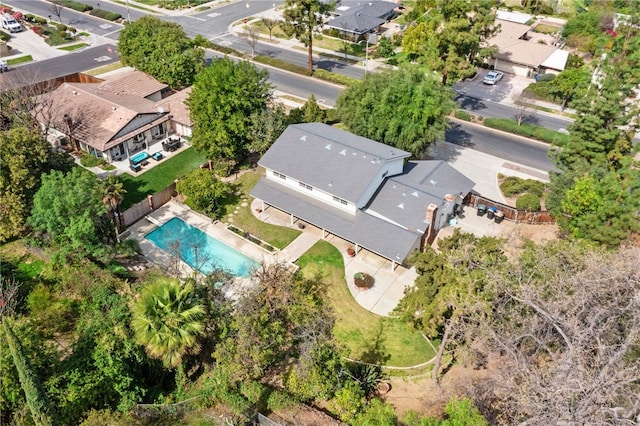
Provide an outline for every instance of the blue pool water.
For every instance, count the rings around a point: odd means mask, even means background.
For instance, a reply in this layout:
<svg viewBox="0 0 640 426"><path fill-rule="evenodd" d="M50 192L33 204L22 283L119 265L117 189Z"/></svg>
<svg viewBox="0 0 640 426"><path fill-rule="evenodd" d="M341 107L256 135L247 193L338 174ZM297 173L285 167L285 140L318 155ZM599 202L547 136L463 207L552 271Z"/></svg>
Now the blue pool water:
<svg viewBox="0 0 640 426"><path fill-rule="evenodd" d="M232 248L178 218L173 218L146 235L145 238L152 242L158 247L171 254L179 251L182 260L195 269L198 265L201 273L208 274L217 269L221 268L237 276L248 277L258 263Z"/></svg>

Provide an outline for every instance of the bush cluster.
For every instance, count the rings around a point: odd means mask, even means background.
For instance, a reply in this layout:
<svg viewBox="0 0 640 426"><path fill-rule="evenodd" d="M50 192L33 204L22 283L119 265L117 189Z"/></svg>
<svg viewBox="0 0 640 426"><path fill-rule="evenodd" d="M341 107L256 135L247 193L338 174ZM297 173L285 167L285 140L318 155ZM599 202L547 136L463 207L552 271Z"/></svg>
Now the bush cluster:
<svg viewBox="0 0 640 426"><path fill-rule="evenodd" d="M517 198L516 203L516 207L518 210L533 211L540 211L541 209L540 197L536 194L532 193L526 193Z"/></svg>
<svg viewBox="0 0 640 426"><path fill-rule="evenodd" d="M334 73L321 69L316 69L313 74L313 76L319 79L347 86L357 81L359 81L351 77Z"/></svg>
<svg viewBox="0 0 640 426"><path fill-rule="evenodd" d="M456 110L454 113L455 118L466 121L471 121L471 116L467 111L461 110Z"/></svg>
<svg viewBox="0 0 640 426"><path fill-rule="evenodd" d="M508 197L520 194L529 193L536 194L539 198L544 194L545 188L545 183L531 179L524 179L512 176L507 176L501 184L500 188L503 194Z"/></svg>
<svg viewBox="0 0 640 426"><path fill-rule="evenodd" d="M111 21L115 21L120 19L122 18L121 14L113 12L108 11L103 9L94 9L89 12L90 15L102 18L103 19Z"/></svg>
<svg viewBox="0 0 640 426"><path fill-rule="evenodd" d="M269 57L260 55L257 55L252 59L256 62L261 63L275 67L281 69L303 75L311 76L313 72L309 72L307 68L293 64L283 60L276 58Z"/></svg>
<svg viewBox="0 0 640 426"><path fill-rule="evenodd" d="M497 118L487 118L483 121L486 126L522 136L531 138L559 146L564 146L568 143L569 137L556 131L544 128L539 126L528 124L524 124L518 125L516 121L511 119Z"/></svg>
<svg viewBox="0 0 640 426"><path fill-rule="evenodd" d="M0 31L0 40L5 41L5 42L10 40L11 38L11 36L3 31Z"/></svg>
<svg viewBox="0 0 640 426"><path fill-rule="evenodd" d="M72 9L79 12L85 12L89 11L93 9L93 6L86 4L73 0L54 0L53 3Z"/></svg>
<svg viewBox="0 0 640 426"><path fill-rule="evenodd" d="M232 48L213 43L211 43L210 48L216 51L229 55L243 56L243 53Z"/></svg>
<svg viewBox="0 0 640 426"><path fill-rule="evenodd" d="M80 158L80 162L82 166L87 167L94 167L102 165L106 163L104 159L96 157L87 153L83 153Z"/></svg>

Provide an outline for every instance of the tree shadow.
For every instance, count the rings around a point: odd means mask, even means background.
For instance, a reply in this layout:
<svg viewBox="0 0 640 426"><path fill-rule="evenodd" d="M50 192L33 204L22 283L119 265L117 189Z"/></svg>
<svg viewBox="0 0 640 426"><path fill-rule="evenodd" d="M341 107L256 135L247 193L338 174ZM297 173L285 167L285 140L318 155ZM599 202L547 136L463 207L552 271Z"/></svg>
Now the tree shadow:
<svg viewBox="0 0 640 426"><path fill-rule="evenodd" d="M460 108L469 111L479 111L487 108L487 106L482 99L477 98L467 95L460 94L453 99L459 104Z"/></svg>
<svg viewBox="0 0 640 426"><path fill-rule="evenodd" d="M360 356L360 360L366 363L383 365L390 359L391 355L387 353L383 336L384 328L384 320L382 317L378 322L378 326L373 336L368 337L365 345L365 349Z"/></svg>

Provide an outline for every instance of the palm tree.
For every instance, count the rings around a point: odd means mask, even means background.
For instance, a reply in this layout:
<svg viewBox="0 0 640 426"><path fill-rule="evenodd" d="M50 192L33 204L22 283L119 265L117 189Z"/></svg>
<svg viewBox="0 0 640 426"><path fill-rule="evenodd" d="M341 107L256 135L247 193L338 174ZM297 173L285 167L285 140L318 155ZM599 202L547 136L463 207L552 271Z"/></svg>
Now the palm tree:
<svg viewBox="0 0 640 426"><path fill-rule="evenodd" d="M144 346L151 357L160 359L170 368L181 367L183 356L189 353L198 353L200 348L197 339L204 331L203 317L205 312L204 307L193 299L193 286L189 284L181 284L178 280L163 278L143 288L139 297L132 305L132 324L138 343Z"/></svg>
<svg viewBox="0 0 640 426"><path fill-rule="evenodd" d="M113 220L116 234L116 240L118 240L120 220L119 207L122 202L127 191L124 188L122 183L116 175L109 175L104 182L103 193L103 202L108 208Z"/></svg>

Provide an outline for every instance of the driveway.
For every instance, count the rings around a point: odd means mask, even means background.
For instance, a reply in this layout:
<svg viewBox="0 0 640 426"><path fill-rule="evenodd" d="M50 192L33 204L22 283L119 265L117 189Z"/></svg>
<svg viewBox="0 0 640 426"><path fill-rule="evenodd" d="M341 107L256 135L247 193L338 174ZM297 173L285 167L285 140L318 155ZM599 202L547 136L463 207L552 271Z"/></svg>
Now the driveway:
<svg viewBox="0 0 640 426"><path fill-rule="evenodd" d="M520 94L527 86L536 81L533 79L509 74L505 73L503 79L493 86L482 83L483 78L490 70L479 69L476 77L471 81L464 81L454 84L454 90L459 93L476 98L488 100L501 103L510 104L514 104L514 97Z"/></svg>
<svg viewBox="0 0 640 426"><path fill-rule="evenodd" d="M32 31L28 30L25 30L21 32L11 34L12 38L8 41L8 45L12 47L11 56L6 57L9 58L30 55L32 56L34 60L43 60L63 55L67 52L56 49L46 44L43 38L39 36Z"/></svg>

